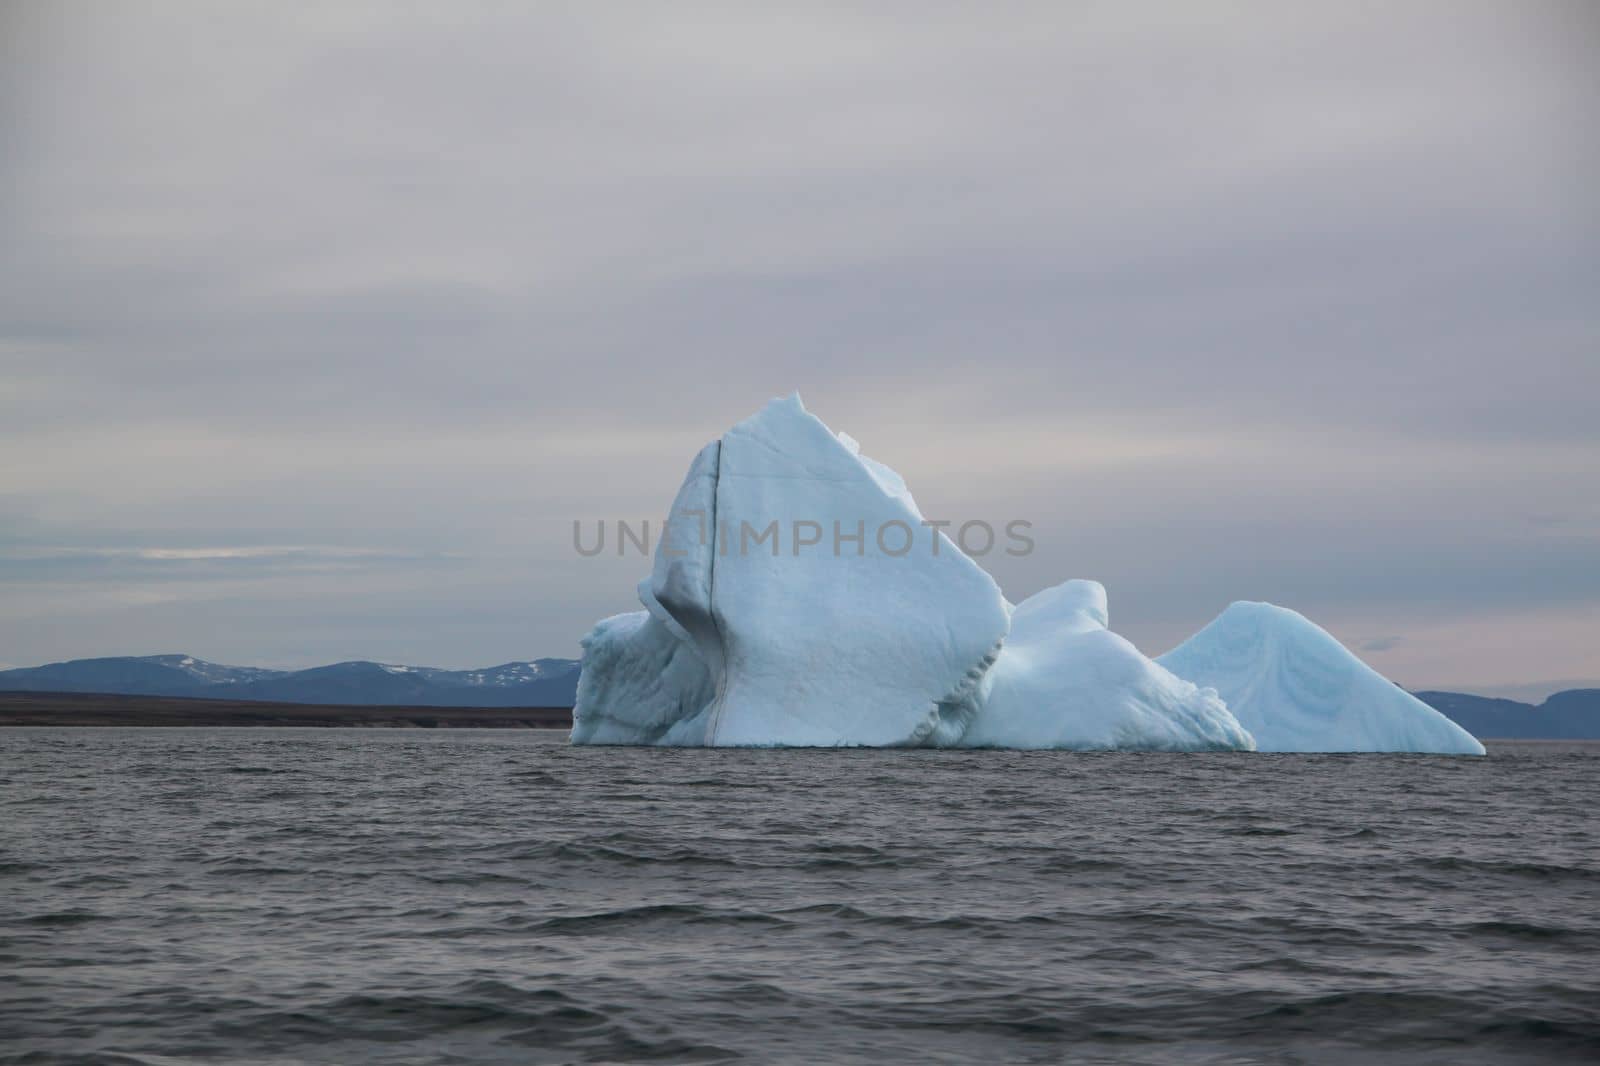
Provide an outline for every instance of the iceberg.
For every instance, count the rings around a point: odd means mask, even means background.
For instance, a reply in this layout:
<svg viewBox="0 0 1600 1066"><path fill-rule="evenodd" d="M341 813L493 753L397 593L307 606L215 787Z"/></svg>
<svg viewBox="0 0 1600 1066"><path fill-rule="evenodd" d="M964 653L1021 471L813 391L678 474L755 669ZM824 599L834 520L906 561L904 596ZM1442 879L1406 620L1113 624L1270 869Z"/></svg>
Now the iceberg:
<svg viewBox="0 0 1600 1066"><path fill-rule="evenodd" d="M571 743L694 746L882 746L1166 751L1353 750L1483 752L1471 736L1382 678L1299 615L1266 605L1237 605L1181 647L1154 661L1109 629L1106 591L1097 581L1071 580L1011 606L989 574L922 515L903 478L806 410L797 395L774 401L700 450L677 493L647 576L636 587L642 610L606 618L586 636Z"/></svg>
<svg viewBox="0 0 1600 1066"><path fill-rule="evenodd" d="M1204 629L1155 661L1178 675L1214 689L1255 739L1257 750L1269 752L1420 752L1485 755L1483 744L1454 722L1377 673L1321 628L1292 610L1266 603L1238 601L1228 607Z"/></svg>
<svg viewBox="0 0 1600 1066"><path fill-rule="evenodd" d="M835 435L794 396L775 401L700 451L679 491L649 578L639 586L639 596L655 625L609 619L586 638L585 664L629 679L580 686L573 737L576 742L623 742L619 723L648 722L631 743L702 743L709 746L890 746L950 742L963 732L973 710L968 696L988 669L1008 628L1008 607L991 577L923 518L902 479L886 466L863 457L853 439ZM688 645L709 676L706 685L685 666L670 684L642 680L662 657L678 654L662 645L663 633ZM649 698L645 709L617 706L619 700ZM683 715L676 727L663 727L669 714ZM707 693L710 697L689 715L688 706Z"/></svg>

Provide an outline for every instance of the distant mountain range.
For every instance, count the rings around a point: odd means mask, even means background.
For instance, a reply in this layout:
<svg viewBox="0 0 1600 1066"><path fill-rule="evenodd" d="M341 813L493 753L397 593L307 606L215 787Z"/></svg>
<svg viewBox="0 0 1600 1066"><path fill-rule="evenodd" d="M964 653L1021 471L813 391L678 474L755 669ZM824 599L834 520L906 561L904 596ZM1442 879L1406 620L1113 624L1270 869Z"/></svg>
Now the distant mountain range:
<svg viewBox="0 0 1600 1066"><path fill-rule="evenodd" d="M302 704L465 707L571 707L575 701L580 664L579 660L550 658L508 663L476 670L455 670L353 661L295 671L219 665L184 654L84 659L0 672L0 691L63 692L250 700ZM1600 689L1576 689L1555 693L1540 704L1442 691L1413 693L1480 738L1600 739Z"/></svg>
<svg viewBox="0 0 1600 1066"><path fill-rule="evenodd" d="M550 658L509 663L477 670L455 670L353 661L294 671L220 665L184 654L84 659L0 672L0 691L64 692L254 700L303 704L392 705L471 707L571 707L575 699L579 667L578 660Z"/></svg>
<svg viewBox="0 0 1600 1066"><path fill-rule="evenodd" d="M1441 691L1420 691L1413 694L1480 738L1571 739L1600 739L1600 688L1559 691L1537 705L1512 700Z"/></svg>

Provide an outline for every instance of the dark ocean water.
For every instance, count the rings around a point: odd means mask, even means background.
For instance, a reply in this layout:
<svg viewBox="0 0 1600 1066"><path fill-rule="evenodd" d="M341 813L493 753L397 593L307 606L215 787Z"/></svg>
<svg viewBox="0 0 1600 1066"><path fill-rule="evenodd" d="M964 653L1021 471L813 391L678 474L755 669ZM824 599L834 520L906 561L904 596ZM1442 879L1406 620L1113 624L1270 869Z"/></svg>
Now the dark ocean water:
<svg viewBox="0 0 1600 1066"><path fill-rule="evenodd" d="M528 732L200 729L9 729L0 738L0 1062L208 1063L901 1062L1536 1062L1600 1058L1600 744L1495 743L1488 759L1372 756L1152 755L896 751L679 751L566 748L560 735Z"/></svg>

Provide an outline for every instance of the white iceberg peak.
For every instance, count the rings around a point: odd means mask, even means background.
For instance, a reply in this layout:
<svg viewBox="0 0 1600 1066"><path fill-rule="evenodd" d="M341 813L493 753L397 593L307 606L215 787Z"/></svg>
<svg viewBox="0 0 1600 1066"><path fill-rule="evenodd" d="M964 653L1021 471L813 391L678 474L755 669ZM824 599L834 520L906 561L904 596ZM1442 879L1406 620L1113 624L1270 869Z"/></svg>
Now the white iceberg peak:
<svg viewBox="0 0 1600 1066"><path fill-rule="evenodd" d="M864 457L810 414L797 395L769 402L758 414L736 425L697 456L673 506L667 540L658 546L652 577L640 586L641 601L666 632L690 645L711 679L711 698L704 710L704 743L715 745L887 745L919 743L937 733L943 704L972 685L967 674L986 662L1008 628L1004 601L990 576L946 540L939 551L886 555L873 540L886 522L928 536L898 474ZM819 539L804 552L793 532L804 529ZM596 713L581 691L576 719ZM769 530L771 539L751 543L753 537Z"/></svg>
<svg viewBox="0 0 1600 1066"><path fill-rule="evenodd" d="M1233 603L1203 629L1156 661L1175 673L1216 689L1242 724L1255 736L1258 750L1282 752L1424 752L1484 755L1483 745L1455 723L1374 671L1324 630L1292 610L1267 603L1242 601Z"/></svg>

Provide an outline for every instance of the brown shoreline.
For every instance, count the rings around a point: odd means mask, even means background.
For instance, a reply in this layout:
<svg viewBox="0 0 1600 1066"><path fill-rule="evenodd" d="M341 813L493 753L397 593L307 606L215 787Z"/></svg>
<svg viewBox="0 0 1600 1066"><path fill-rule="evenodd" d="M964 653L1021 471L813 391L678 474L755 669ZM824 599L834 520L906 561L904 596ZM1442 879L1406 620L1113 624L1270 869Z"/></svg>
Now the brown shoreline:
<svg viewBox="0 0 1600 1066"><path fill-rule="evenodd" d="M88 727L165 726L282 726L367 728L523 728L568 729L571 725L571 707L458 707L295 704L257 701L104 694L41 692L0 692L0 726L77 726Z"/></svg>

